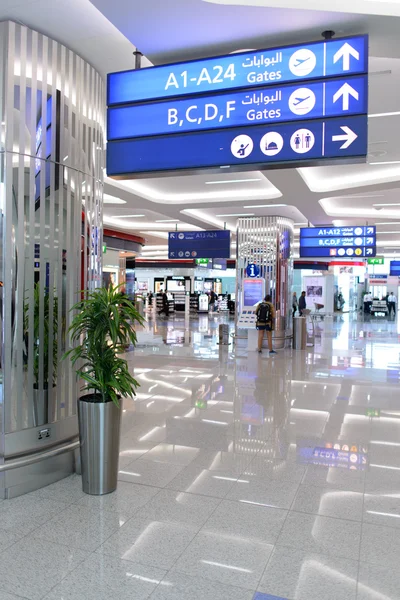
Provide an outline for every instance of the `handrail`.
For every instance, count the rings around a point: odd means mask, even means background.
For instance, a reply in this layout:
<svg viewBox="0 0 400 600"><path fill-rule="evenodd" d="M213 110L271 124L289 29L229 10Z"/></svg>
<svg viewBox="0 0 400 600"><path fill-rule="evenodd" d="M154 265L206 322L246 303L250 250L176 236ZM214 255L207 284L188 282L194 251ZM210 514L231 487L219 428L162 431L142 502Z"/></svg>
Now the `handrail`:
<svg viewBox="0 0 400 600"><path fill-rule="evenodd" d="M20 458L16 459L12 459L5 463L0 466L0 472L1 472L31 465L46 459L52 458L61 454L68 452L73 451L79 448L79 440L75 440L75 441L52 448L46 451L40 452Z"/></svg>

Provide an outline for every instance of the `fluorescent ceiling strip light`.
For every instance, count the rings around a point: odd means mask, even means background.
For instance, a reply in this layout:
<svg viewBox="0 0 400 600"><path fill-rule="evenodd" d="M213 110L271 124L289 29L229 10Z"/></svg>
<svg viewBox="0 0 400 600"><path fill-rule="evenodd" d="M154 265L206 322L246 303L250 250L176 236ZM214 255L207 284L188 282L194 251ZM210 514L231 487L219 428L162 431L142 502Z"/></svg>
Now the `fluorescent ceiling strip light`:
<svg viewBox="0 0 400 600"><path fill-rule="evenodd" d="M370 162L367 164L372 165L385 165L400 164L400 161L384 161L382 162Z"/></svg>
<svg viewBox="0 0 400 600"><path fill-rule="evenodd" d="M161 220L156 220L155 222L159 223L163 223L163 222L167 223L171 222L172 223L178 223L181 221L177 219L163 219Z"/></svg>
<svg viewBox="0 0 400 600"><path fill-rule="evenodd" d="M261 181L261 178L250 178L246 179L237 179L229 180L209 181L205 182L206 185L230 184L233 183L245 183L250 182Z"/></svg>
<svg viewBox="0 0 400 600"><path fill-rule="evenodd" d="M400 471L400 467L389 466L387 465L372 464L369 466L376 468L378 468L392 470Z"/></svg>
<svg viewBox="0 0 400 600"><path fill-rule="evenodd" d="M141 218L146 216L142 214L134 214L130 215L117 215L110 217L115 219L132 218Z"/></svg>
<svg viewBox="0 0 400 600"><path fill-rule="evenodd" d="M392 116L398 116L400 115L400 111L398 111L394 112L381 113L369 114L368 117L370 118L374 118Z"/></svg>
<svg viewBox="0 0 400 600"><path fill-rule="evenodd" d="M180 204L187 205L195 201L201 201L209 203L213 203L217 200L226 202L234 200L255 200L270 200L282 198L282 193L266 179L265 182L268 186L261 186L247 189L243 186L226 190L209 189L201 192L167 193L156 190L148 183L144 183L137 180L118 182L106 177L105 182L111 184L114 188L133 192L152 202L161 202L164 204Z"/></svg>
<svg viewBox="0 0 400 600"><path fill-rule="evenodd" d="M247 205L243 207L246 208L268 208L285 207L288 205L286 204L261 204L263 205L257 204L259 205Z"/></svg>
<svg viewBox="0 0 400 600"><path fill-rule="evenodd" d="M212 561L205 560L201 560L202 563L217 567L224 568L241 572L247 573L251 573L254 572L248 569L240 568L232 565L224 564Z"/></svg>
<svg viewBox="0 0 400 600"><path fill-rule="evenodd" d="M400 206L400 203L376 203L378 204L373 204L373 207L377 207L382 206L382 207L391 206Z"/></svg>
<svg viewBox="0 0 400 600"><path fill-rule="evenodd" d="M216 217L243 217L254 216L254 213L233 213L229 214L217 214Z"/></svg>
<svg viewBox="0 0 400 600"><path fill-rule="evenodd" d="M400 447L400 443L384 441L374 440L369 442L371 443L369 444L380 445L391 446L396 447Z"/></svg>
<svg viewBox="0 0 400 600"><path fill-rule="evenodd" d="M400 518L400 515L396 514L383 512L373 511L367 511L367 514L389 517Z"/></svg>
<svg viewBox="0 0 400 600"><path fill-rule="evenodd" d="M375 225L377 226L394 225L400 225L400 221L392 221L390 222L376 222Z"/></svg>
<svg viewBox="0 0 400 600"><path fill-rule="evenodd" d="M242 499L243 500L239 500L240 503L243 503L258 506L273 508L277 508L277 506L275 505L266 504Z"/></svg>

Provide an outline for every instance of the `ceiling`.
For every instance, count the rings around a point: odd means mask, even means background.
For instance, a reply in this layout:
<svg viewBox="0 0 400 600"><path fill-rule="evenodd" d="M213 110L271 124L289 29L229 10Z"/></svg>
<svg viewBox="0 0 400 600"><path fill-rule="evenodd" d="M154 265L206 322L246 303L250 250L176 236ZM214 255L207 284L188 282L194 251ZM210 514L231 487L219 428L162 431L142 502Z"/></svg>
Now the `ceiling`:
<svg viewBox="0 0 400 600"><path fill-rule="evenodd" d="M146 255L166 256L168 229L227 227L235 232L238 214L271 215L276 214L288 216L298 223L348 225L362 222L377 223L379 253L400 252L400 146L397 133L400 129L400 46L398 39L400 20L400 2L372 0L337 0L334 7L326 0L307 0L308 10L298 10L298 0L149 0L142 2L123 0L0 0L0 20L10 18L34 28L64 43L83 57L102 73L133 68L135 44L144 53L143 66L224 53L241 49L256 48L321 39L322 30L333 29L339 35L370 33L369 146L368 165L330 166L298 169L268 170L254 172L155 178L118 182L105 178L104 224L117 229L141 235L147 239ZM392 206L373 206L386 203Z"/></svg>
<svg viewBox="0 0 400 600"><path fill-rule="evenodd" d="M371 33L371 53L375 56L400 56L400 47L398 43L398 24L393 16L400 17L400 5L397 1L361 0L338 0L334 3L327 0L307 0L308 10L300 9L298 0L171 0L147 0L143 2L133 2L129 0L92 0L93 4L133 43L155 64L216 55L242 49L264 48L285 43L295 43L320 39L321 32L327 29L334 29L338 35L361 33Z"/></svg>

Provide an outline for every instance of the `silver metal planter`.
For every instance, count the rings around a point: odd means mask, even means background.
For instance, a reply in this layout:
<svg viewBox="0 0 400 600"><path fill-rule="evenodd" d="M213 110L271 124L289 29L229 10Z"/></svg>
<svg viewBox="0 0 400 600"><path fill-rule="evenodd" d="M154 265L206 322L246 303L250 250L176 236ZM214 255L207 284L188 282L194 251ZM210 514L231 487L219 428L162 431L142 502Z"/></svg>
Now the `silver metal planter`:
<svg viewBox="0 0 400 600"><path fill-rule="evenodd" d="M78 401L78 412L81 458L82 486L84 492L93 495L104 495L112 492L117 488L120 430L121 410L113 402L101 403L93 401L94 395L82 396Z"/></svg>

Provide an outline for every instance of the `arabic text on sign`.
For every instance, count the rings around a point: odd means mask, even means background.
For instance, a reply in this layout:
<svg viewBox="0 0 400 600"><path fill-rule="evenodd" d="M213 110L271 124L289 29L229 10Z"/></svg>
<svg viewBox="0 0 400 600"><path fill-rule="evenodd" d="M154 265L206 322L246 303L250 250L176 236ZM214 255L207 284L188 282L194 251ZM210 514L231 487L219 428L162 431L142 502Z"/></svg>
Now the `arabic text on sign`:
<svg viewBox="0 0 400 600"><path fill-rule="evenodd" d="M284 48L231 55L143 69L110 74L108 78L108 106L112 105L161 98L246 87L268 83L298 81L302 79L314 79L367 72L367 36L334 40Z"/></svg>

